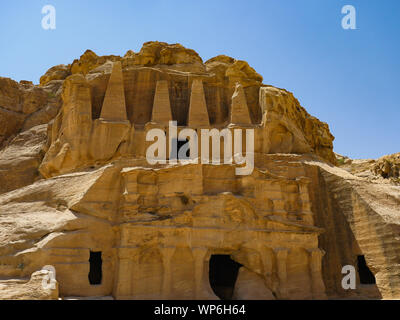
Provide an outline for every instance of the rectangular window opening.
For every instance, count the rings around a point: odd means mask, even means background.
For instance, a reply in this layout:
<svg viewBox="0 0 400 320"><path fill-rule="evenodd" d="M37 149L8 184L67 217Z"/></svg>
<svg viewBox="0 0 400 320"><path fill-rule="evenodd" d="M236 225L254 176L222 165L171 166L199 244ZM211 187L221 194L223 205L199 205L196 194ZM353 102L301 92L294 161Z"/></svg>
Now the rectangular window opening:
<svg viewBox="0 0 400 320"><path fill-rule="evenodd" d="M97 285L101 284L102 280L102 252L100 251L98 252L90 251L90 256L89 261L90 265L90 269L88 277L91 285Z"/></svg>

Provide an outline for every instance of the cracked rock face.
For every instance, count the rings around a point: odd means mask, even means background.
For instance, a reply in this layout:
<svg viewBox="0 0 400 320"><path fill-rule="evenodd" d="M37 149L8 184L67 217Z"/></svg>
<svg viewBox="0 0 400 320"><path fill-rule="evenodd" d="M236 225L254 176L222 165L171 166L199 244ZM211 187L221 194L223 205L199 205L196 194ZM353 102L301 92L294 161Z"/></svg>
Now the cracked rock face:
<svg viewBox="0 0 400 320"><path fill-rule="evenodd" d="M197 53L178 44L147 42L137 54L130 50L123 56L100 56L89 50L70 64L51 67L40 80L40 85L0 78L0 276L1 298L22 299L41 299L77 297L111 297L117 299L292 299L359 298L400 298L400 285L396 277L396 267L400 262L398 238L400 187L379 182L335 166L337 161L333 149L333 137L327 124L308 114L291 92L261 83L263 79L247 62L221 55L204 62ZM167 132L171 120L177 121L178 129L254 129L254 171L248 175L235 175L236 164L204 164L193 161L152 165L146 159L147 131L156 128ZM365 286L357 272L357 290L347 291L341 287L343 265L355 265L362 255L376 282ZM43 292L37 271L46 265L54 266L58 285L56 290ZM395 161L385 159L390 165L377 161L376 172L397 172Z"/></svg>
<svg viewBox="0 0 400 320"><path fill-rule="evenodd" d="M18 83L8 78L4 78L0 77L0 146L4 147L9 143L12 138L16 136L19 132L27 130L37 125L46 124L54 118L61 106L60 92L59 90L61 83L56 81L45 86L41 87L33 85L31 82L23 81Z"/></svg>

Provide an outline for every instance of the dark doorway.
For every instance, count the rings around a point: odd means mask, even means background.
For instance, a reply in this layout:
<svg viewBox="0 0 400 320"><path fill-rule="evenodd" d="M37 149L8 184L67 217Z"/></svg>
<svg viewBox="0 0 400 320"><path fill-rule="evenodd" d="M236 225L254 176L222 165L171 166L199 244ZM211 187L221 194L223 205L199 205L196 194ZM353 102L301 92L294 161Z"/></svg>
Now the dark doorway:
<svg viewBox="0 0 400 320"><path fill-rule="evenodd" d="M212 255L209 262L209 279L211 287L216 295L223 300L228 300L232 299L233 292L239 269L242 265L238 263L231 259L229 255Z"/></svg>
<svg viewBox="0 0 400 320"><path fill-rule="evenodd" d="M96 285L101 284L102 278L102 252L96 252L90 251L90 257L89 261L90 265L90 269L88 277L91 285Z"/></svg>
<svg viewBox="0 0 400 320"><path fill-rule="evenodd" d="M370 270L367 265L366 262L364 255L359 255L358 257L357 255L358 271L359 275L361 284L375 284L376 282L375 276L374 275Z"/></svg>

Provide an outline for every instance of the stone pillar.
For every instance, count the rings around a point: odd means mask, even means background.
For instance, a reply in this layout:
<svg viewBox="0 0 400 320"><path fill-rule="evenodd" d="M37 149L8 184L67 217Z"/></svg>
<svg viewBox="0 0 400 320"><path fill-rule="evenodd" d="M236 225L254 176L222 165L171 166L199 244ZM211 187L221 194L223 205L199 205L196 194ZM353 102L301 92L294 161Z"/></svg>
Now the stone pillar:
<svg viewBox="0 0 400 320"><path fill-rule="evenodd" d="M205 258L207 254L208 250L208 248L200 247L192 249L192 253L194 258L194 263L195 291L194 298L197 299L203 299L206 295L205 290L206 292L206 289L204 285L204 268Z"/></svg>
<svg viewBox="0 0 400 320"><path fill-rule="evenodd" d="M170 120L172 122L172 116L170 104L169 92L168 85L168 81L164 80L157 81L154 99L152 113L152 122L158 123L163 125L168 126Z"/></svg>
<svg viewBox="0 0 400 320"><path fill-rule="evenodd" d="M127 121L126 105L125 100L123 78L121 62L119 61L114 62L114 63L107 87L105 96L102 107L100 118L105 120L118 121Z"/></svg>
<svg viewBox="0 0 400 320"><path fill-rule="evenodd" d="M231 110L230 119L230 123L233 124L251 125L252 124L247 103L245 93L243 87L240 83L237 83L235 89L234 93L232 97Z"/></svg>
<svg viewBox="0 0 400 320"><path fill-rule="evenodd" d="M322 299L326 298L325 290L325 286L322 277L322 267L321 269L322 262L322 258L325 253L322 249L316 248L308 250L309 254L309 263L312 285L312 293L314 299Z"/></svg>
<svg viewBox="0 0 400 320"><path fill-rule="evenodd" d="M188 127L192 128L203 127L209 127L210 125L208 112L206 102L202 80L196 79L192 83L190 101L188 117Z"/></svg>
<svg viewBox="0 0 400 320"><path fill-rule="evenodd" d="M283 299L288 298L287 287L287 256L289 249L285 248L278 248L274 249L275 254L277 263L277 273L279 281L279 288L280 298Z"/></svg>
<svg viewBox="0 0 400 320"><path fill-rule="evenodd" d="M164 247L160 249L162 255L163 263L163 279L162 294L164 299L169 299L171 294L171 283L172 285L171 277L172 273L171 268L171 260L173 255L175 251L175 247Z"/></svg>
<svg viewBox="0 0 400 320"><path fill-rule="evenodd" d="M114 296L118 299L122 299L133 296L132 278L132 274L133 270L132 270L138 257L134 252L138 249L133 249L119 248L118 255L119 260L118 263L118 270L117 279L114 290Z"/></svg>
<svg viewBox="0 0 400 320"><path fill-rule="evenodd" d="M299 192L301 196L301 199L305 201L309 201L309 191L308 186L310 182L311 181L304 179L306 178L301 178L299 179L298 180Z"/></svg>
<svg viewBox="0 0 400 320"><path fill-rule="evenodd" d="M301 212L303 216L304 217L302 217L305 222L310 225L314 225L314 219L313 214L311 208L311 201L310 201L308 185L309 185L310 181L305 179L300 179L299 184L299 192L301 203Z"/></svg>

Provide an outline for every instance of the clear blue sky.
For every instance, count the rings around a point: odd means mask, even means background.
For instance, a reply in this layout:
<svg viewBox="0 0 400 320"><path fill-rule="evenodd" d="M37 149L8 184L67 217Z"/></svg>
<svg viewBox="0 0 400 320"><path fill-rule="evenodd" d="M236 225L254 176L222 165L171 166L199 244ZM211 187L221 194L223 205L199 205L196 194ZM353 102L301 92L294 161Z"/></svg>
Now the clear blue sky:
<svg viewBox="0 0 400 320"><path fill-rule="evenodd" d="M400 152L400 53L400 0L394 0L229 0L154 0L150 1L50 0L2 0L0 6L0 75L18 80L30 80L36 83L49 67L62 63L67 64L77 58L88 48L100 55L113 54L124 55L128 48L138 52L143 42L155 40L182 44L197 51L204 61L219 54L226 54L235 58L245 60L265 78L263 82L292 91L309 113L328 123L335 137L334 148L336 152L355 158L376 158L388 153ZM352 4L357 10L357 30L344 30L341 26L341 7L346 4ZM46 3L56 7L56 30L44 30L41 26L41 9Z"/></svg>

